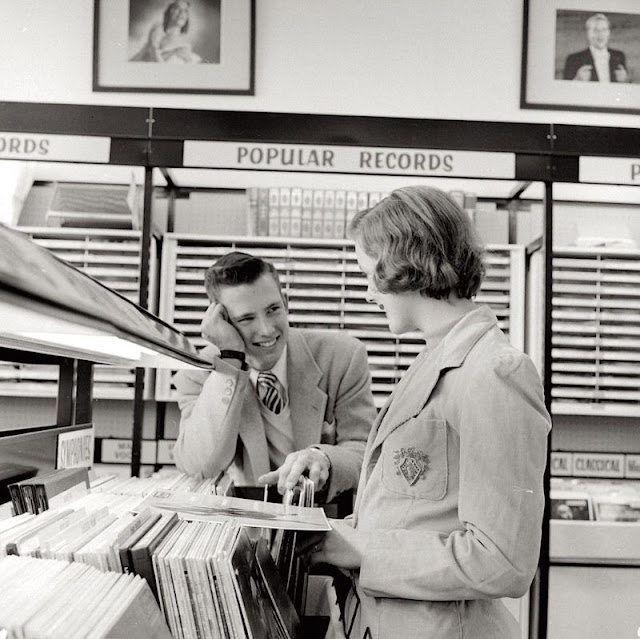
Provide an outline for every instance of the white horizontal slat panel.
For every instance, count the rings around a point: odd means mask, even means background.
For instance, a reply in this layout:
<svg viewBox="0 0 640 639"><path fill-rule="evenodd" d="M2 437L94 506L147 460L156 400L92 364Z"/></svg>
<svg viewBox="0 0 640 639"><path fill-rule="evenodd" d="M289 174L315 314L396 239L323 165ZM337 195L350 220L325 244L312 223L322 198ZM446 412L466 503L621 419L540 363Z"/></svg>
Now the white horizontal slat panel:
<svg viewBox="0 0 640 639"><path fill-rule="evenodd" d="M358 267L352 242L341 239L292 239L265 237L200 236L183 234L167 234L164 239L161 284L160 316L193 340L197 347L206 345L200 334L200 323L208 302L203 284L205 270L220 256L232 250L245 251L271 261L277 269L289 302L289 317L291 326L345 331L361 340L367 349L372 375L374 398L378 408L382 405L405 370L424 347L424 343L416 333L400 337L390 334L384 311L366 302L367 280ZM488 247L486 258L486 277L476 301L492 306L502 328L519 348L524 347L524 249L518 246ZM176 400L170 371L157 371L156 398L163 401Z"/></svg>
<svg viewBox="0 0 640 639"><path fill-rule="evenodd" d="M555 250L553 259L552 358L552 410L558 414L636 416L640 413L640 313L640 253L635 250L608 249L602 248L577 249L572 247Z"/></svg>

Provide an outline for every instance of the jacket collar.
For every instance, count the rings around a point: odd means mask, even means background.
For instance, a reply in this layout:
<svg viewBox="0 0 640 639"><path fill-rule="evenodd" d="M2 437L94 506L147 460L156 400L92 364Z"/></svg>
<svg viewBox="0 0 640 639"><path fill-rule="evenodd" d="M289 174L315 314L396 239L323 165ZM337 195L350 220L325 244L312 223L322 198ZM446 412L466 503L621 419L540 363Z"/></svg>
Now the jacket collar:
<svg viewBox="0 0 640 639"><path fill-rule="evenodd" d="M371 439L374 446L380 445L385 438L399 426L420 413L429 399L443 371L460 366L476 343L488 330L497 325L497 318L488 306L482 305L467 314L452 328L431 353L424 349L405 373L391 396L381 411L374 425ZM419 383L412 383L417 379Z"/></svg>

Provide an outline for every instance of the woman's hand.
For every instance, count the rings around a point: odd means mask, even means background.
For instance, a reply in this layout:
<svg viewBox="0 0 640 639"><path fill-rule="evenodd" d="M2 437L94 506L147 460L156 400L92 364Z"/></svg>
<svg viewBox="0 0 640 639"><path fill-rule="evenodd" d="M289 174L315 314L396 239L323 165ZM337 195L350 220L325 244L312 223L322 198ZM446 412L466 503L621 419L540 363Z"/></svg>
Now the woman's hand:
<svg viewBox="0 0 640 639"><path fill-rule="evenodd" d="M349 519L345 520L330 519L332 530L326 533L324 537L309 545L309 560L311 564L326 563L347 570L360 569L366 548L369 541L369 533L353 528L353 520Z"/></svg>

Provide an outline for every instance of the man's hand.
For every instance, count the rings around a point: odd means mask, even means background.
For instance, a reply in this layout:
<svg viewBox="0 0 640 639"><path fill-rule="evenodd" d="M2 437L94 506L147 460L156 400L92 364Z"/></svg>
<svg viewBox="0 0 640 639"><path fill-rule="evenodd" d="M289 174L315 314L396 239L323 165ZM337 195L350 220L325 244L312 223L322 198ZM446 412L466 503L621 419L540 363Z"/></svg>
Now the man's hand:
<svg viewBox="0 0 640 639"><path fill-rule="evenodd" d="M201 334L207 341L217 346L221 349L237 350L243 352L245 351L245 346L240 334L233 325L229 322L223 305L219 303L212 303L205 313L201 326Z"/></svg>
<svg viewBox="0 0 640 639"><path fill-rule="evenodd" d="M297 483L301 475L307 473L309 478L314 484L314 490L318 492L323 489L329 477L330 469L330 462L324 453L314 447L288 454L281 467L258 478L258 483L270 485L277 483L278 491L281 495L288 489L292 489Z"/></svg>
<svg viewBox="0 0 640 639"><path fill-rule="evenodd" d="M579 67L573 80L580 81L590 81L591 77L592 65L586 64Z"/></svg>
<svg viewBox="0 0 640 639"><path fill-rule="evenodd" d="M613 70L615 75L617 83L625 83L629 82L629 75L625 67L620 63L617 68Z"/></svg>

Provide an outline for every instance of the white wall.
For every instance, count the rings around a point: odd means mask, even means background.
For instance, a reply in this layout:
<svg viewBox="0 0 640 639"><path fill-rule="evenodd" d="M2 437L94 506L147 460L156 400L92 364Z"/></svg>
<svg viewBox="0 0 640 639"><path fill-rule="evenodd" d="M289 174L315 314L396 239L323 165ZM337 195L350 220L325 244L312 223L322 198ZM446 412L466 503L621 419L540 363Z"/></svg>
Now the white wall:
<svg viewBox="0 0 640 639"><path fill-rule="evenodd" d="M219 110L273 111L499 121L542 122L628 127L640 126L640 116L625 114L603 114L519 109L523 1L519 0L313 0L257 0L255 96L92 93L93 4L92 0L0 0L3 33L0 39L0 100L8 101L167 107ZM102 0L121 3L126 8L127 0Z"/></svg>
<svg viewBox="0 0 640 639"><path fill-rule="evenodd" d="M616 242L618 246L636 247L640 246L640 210L638 205L611 205L603 203L563 203L554 203L553 213L554 217L554 245L560 247L572 246L581 241L586 242L593 240L605 241L612 247ZM640 203L640 191L637 199Z"/></svg>

